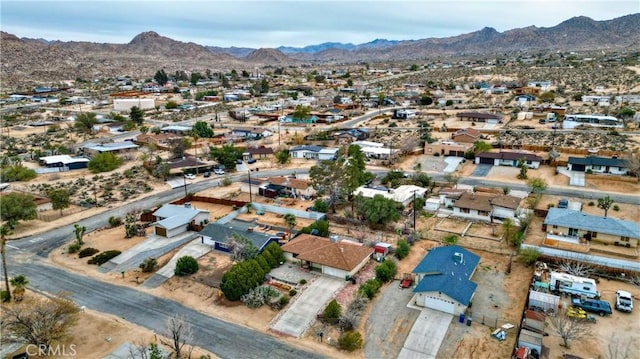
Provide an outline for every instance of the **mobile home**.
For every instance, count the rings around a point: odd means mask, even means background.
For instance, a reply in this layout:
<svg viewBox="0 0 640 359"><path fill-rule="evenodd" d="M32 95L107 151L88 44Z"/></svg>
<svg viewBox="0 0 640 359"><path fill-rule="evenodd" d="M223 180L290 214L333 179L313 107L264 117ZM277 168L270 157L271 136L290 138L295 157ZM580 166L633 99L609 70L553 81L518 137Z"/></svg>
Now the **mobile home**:
<svg viewBox="0 0 640 359"><path fill-rule="evenodd" d="M553 291L570 295L579 296L583 296L589 298L599 298L600 294L597 290L596 282L593 279L575 276L564 273L552 272L551 274L550 287Z"/></svg>

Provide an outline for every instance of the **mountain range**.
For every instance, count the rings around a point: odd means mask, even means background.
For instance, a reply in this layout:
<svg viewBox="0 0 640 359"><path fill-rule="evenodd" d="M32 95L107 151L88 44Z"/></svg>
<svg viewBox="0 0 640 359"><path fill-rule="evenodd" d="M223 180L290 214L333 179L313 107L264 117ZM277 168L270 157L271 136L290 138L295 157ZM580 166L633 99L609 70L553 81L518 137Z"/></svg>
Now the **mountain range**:
<svg viewBox="0 0 640 359"><path fill-rule="evenodd" d="M42 39L19 38L6 32L0 32L0 43L2 47L0 75L6 84L82 78L93 78L126 74L137 77L151 76L158 68L165 68L169 74L178 70L188 71L225 70L235 67L246 68L263 65L281 66L308 63L343 63L387 61L417 61L441 56L472 55L484 55L517 51L550 50L570 51L612 49L640 50L640 12L609 20L597 21L587 17L574 17L549 28L532 26L499 32L490 26L474 32L443 38L427 38L415 40L394 40L378 39L362 44L330 42L298 48L282 46L275 49L256 49L236 47L224 48L177 41L150 31L139 34L126 44L49 41Z"/></svg>

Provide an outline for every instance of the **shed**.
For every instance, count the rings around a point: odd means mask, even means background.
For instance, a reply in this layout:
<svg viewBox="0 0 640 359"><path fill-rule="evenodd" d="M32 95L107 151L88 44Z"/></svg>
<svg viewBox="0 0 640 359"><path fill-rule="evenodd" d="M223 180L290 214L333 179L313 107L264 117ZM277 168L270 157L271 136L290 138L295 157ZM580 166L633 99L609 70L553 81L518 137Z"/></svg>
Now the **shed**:
<svg viewBox="0 0 640 359"><path fill-rule="evenodd" d="M531 310L527 310L524 317L522 324L522 328L532 331L537 333L544 334L545 322L545 316L543 313Z"/></svg>
<svg viewBox="0 0 640 359"><path fill-rule="evenodd" d="M545 311L552 310L557 311L560 300L559 296L548 293L532 290L529 293L529 308L535 307L540 308Z"/></svg>
<svg viewBox="0 0 640 359"><path fill-rule="evenodd" d="M379 242L375 244L374 249L374 253L378 256L385 256L390 252L391 248L391 244L382 242Z"/></svg>
<svg viewBox="0 0 640 359"><path fill-rule="evenodd" d="M527 347L533 351L534 349L538 353L542 353L543 339L543 334L537 333L526 329L522 329L519 336L518 341L518 347Z"/></svg>
<svg viewBox="0 0 640 359"><path fill-rule="evenodd" d="M426 199L424 207L423 207L425 211L432 212L433 212L437 211L440 205L440 199L436 197L432 197L427 199Z"/></svg>

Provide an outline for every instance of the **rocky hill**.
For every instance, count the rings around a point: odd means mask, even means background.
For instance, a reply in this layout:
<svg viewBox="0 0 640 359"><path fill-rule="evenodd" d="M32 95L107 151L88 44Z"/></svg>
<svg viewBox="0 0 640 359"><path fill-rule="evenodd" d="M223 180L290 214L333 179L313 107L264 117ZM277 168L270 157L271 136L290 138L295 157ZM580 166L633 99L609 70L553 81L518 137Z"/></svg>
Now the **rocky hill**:
<svg viewBox="0 0 640 359"><path fill-rule="evenodd" d="M610 49L640 49L640 13L604 21L598 21L585 17L574 17L548 29L532 26L500 32L488 26L478 31L445 38L428 38L417 40L395 41L378 39L361 45L327 43L300 48L280 47L287 54L275 49L221 48L177 41L150 31L139 34L126 44L105 44L86 42L71 42L47 41L40 39L22 39L4 32L0 32L0 41L2 46L0 75L4 85L37 81L56 81L81 77L89 79L108 76L129 75L138 77L151 76L157 69L164 68L169 74L177 70L194 71L225 71L231 68L242 69L260 64L269 65L283 65L304 62L339 62L413 60L460 54L487 54L526 50L587 50Z"/></svg>

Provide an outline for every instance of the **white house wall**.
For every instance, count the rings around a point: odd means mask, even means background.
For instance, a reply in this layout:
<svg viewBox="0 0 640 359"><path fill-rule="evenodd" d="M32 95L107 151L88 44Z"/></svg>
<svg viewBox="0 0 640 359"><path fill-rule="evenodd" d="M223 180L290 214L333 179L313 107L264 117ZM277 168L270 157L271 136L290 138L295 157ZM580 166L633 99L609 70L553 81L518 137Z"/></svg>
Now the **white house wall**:
<svg viewBox="0 0 640 359"><path fill-rule="evenodd" d="M322 273L326 275L332 276L338 278L345 279L347 275L351 274L347 271L324 265L322 267Z"/></svg>
<svg viewBox="0 0 640 359"><path fill-rule="evenodd" d="M466 306L458 302L445 294L441 292L435 291L427 292L417 293L416 298L416 305L433 309L445 312L453 315L457 315L466 311Z"/></svg>
<svg viewBox="0 0 640 359"><path fill-rule="evenodd" d="M464 213L460 211L460 208L454 206L453 215L457 217L470 219L475 220L490 221L490 219L489 215L485 216L479 215L477 210L470 210L469 213Z"/></svg>
<svg viewBox="0 0 640 359"><path fill-rule="evenodd" d="M185 224L170 230L168 228L167 231L167 237L170 238L174 237L174 236L178 235L187 231L187 224Z"/></svg>

